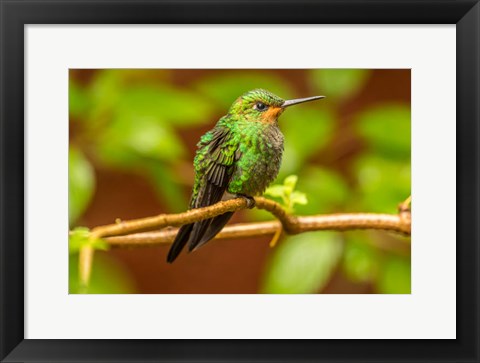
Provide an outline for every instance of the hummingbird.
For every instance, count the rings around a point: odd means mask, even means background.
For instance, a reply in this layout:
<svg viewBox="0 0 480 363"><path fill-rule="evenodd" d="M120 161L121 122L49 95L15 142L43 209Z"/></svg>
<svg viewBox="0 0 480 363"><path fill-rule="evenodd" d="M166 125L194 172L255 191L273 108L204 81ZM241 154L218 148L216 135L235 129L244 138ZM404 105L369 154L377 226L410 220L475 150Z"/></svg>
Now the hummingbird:
<svg viewBox="0 0 480 363"><path fill-rule="evenodd" d="M264 89L255 89L245 93L235 100L225 116L221 117L213 129L204 134L197 145L198 149L194 161L195 179L189 208L194 209L212 205L220 201L241 197L246 198L250 209L255 205L253 196L262 194L266 188L276 177L280 168L284 146L284 137L278 126L278 119L285 109L291 106L324 98L324 96L316 96L289 100L285 100ZM179 230L167 256L167 263L173 263L187 243L189 252L197 249L215 237L230 219L234 212L228 212L218 216L183 226Z"/></svg>

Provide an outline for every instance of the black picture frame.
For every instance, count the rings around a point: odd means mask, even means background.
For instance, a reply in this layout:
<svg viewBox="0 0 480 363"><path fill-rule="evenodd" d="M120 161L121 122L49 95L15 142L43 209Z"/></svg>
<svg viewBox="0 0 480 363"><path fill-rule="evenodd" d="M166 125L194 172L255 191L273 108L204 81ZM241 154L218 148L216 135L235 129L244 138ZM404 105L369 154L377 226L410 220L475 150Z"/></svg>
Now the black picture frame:
<svg viewBox="0 0 480 363"><path fill-rule="evenodd" d="M274 1L186 1L126 0L71 1L65 0L39 1L1 0L1 121L0 125L1 149L0 173L1 229L0 357L4 362L141 361L228 361L235 362L314 361L337 362L479 362L479 177L479 148L480 6L477 0L391 1L387 0L299 1L290 0ZM222 24L228 23L261 24L456 24L457 96L457 221L457 339L453 340L30 340L24 339L24 177L24 25L29 24L155 24L161 23ZM435 126L434 121L430 120L433 132Z"/></svg>

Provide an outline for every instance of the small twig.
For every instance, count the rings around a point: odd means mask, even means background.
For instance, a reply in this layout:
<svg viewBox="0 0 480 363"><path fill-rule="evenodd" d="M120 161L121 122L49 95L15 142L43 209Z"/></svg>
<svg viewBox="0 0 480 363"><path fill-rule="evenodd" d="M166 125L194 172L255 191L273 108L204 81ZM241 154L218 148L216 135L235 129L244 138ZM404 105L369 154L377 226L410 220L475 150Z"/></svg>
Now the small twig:
<svg viewBox="0 0 480 363"><path fill-rule="evenodd" d="M93 262L94 250L92 247L87 245L82 247L79 252L79 263L78 267L79 275L79 283L80 281L79 293L85 293L87 292L91 274Z"/></svg>
<svg viewBox="0 0 480 363"><path fill-rule="evenodd" d="M400 204L398 208L399 212L410 212L411 210L411 196L409 196L406 200L401 203Z"/></svg>
<svg viewBox="0 0 480 363"><path fill-rule="evenodd" d="M277 243L283 234L283 229L281 225L280 225L276 232L274 234L270 242L269 241L269 246L272 248L276 246Z"/></svg>
<svg viewBox="0 0 480 363"><path fill-rule="evenodd" d="M400 203L400 205L398 207L399 214L402 219L403 219L405 223L411 224L411 196L409 196L404 202Z"/></svg>

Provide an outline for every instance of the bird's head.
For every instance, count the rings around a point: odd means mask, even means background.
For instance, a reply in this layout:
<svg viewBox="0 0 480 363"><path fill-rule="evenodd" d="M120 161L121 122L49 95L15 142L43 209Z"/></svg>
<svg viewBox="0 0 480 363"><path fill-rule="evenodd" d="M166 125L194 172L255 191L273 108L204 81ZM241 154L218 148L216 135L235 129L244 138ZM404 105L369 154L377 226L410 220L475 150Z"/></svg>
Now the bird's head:
<svg viewBox="0 0 480 363"><path fill-rule="evenodd" d="M261 122L268 124L276 123L279 117L287 107L297 104L316 100L324 98L324 96L316 96L305 98L289 100L285 100L266 90L262 89L257 89L247 92L238 98L231 106L229 112L230 115L239 115L249 121Z"/></svg>

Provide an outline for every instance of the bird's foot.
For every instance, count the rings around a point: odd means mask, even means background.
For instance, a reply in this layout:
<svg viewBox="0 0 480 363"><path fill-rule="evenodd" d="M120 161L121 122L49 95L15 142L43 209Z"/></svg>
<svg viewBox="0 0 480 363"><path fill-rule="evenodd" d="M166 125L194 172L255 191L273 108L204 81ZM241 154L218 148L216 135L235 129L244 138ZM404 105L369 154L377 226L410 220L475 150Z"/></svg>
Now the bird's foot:
<svg viewBox="0 0 480 363"><path fill-rule="evenodd" d="M247 208L252 209L255 207L256 203L254 197L246 195L240 194L237 195L237 196L245 199L247 203Z"/></svg>

